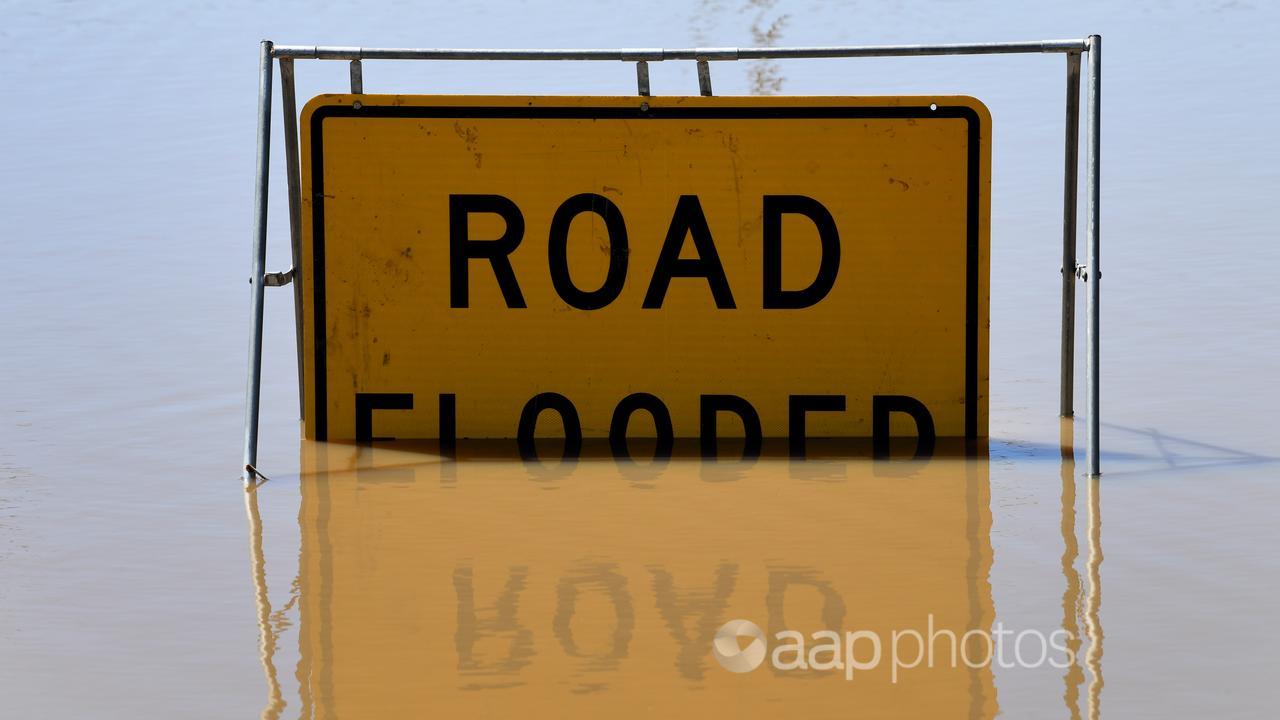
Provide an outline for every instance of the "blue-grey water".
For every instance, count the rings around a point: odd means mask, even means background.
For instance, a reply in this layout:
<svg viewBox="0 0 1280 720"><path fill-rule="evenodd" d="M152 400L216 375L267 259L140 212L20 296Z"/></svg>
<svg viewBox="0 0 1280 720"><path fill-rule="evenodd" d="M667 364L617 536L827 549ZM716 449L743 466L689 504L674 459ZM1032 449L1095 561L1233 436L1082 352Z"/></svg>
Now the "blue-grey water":
<svg viewBox="0 0 1280 720"><path fill-rule="evenodd" d="M754 0L643 3L27 2L0 1L0 73L9 97L0 119L0 715L7 717L231 717L336 713L303 672L308 619L296 601L298 568L336 552L308 544L308 483L343 480L300 476L291 292L268 290L261 466L273 479L252 497L261 517L261 557L255 558L238 475L246 366L258 42L419 47L665 47L996 41L1102 35L1105 39L1103 162L1103 478L1094 485L1061 460L1057 405L1064 61L1061 55L718 63L711 68L717 94L968 94L985 101L994 118L991 316L991 459L980 463L989 518L982 535L986 620L1027 628L1077 627L1084 638L1078 674L995 668L979 704L956 705L955 715L1264 718L1280 701L1274 601L1280 582L1278 555L1280 356L1280 144L1276 139L1280 94L1273 70L1280 6L1259 0L1098 2L797 2ZM367 92L632 94L634 70L623 63L367 63L363 77ZM290 266L282 146L273 146L269 269ZM346 63L298 62L298 97L346 89ZM696 94L694 64L667 62L652 65L654 94ZM642 715L634 685L597 692L598 708ZM394 595L397 586L372 557L357 565ZM548 684L529 711L553 714L561 699ZM840 688L825 690L819 710L847 715ZM560 650L549 629L536 626L539 658ZM359 693L340 676L318 684L338 698ZM464 546L447 552L500 559L501 549ZM264 598L275 613L266 634L258 622ZM483 480L495 514L512 511ZM649 516L648 533L691 532L663 525ZM264 634L280 647L270 659L259 648ZM1083 416L1075 423L1076 455L1083 449ZM603 553L639 560L605 541ZM347 633L374 632L348 620Z"/></svg>

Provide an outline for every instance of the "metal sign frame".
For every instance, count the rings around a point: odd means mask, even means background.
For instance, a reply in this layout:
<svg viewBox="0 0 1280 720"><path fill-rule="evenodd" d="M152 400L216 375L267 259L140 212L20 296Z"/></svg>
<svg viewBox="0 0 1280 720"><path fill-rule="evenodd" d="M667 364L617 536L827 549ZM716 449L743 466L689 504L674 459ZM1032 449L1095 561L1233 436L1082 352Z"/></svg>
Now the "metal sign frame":
<svg viewBox="0 0 1280 720"><path fill-rule="evenodd" d="M695 60L700 95L712 96L710 61L1054 53L1065 54L1067 62L1063 211L1060 394L1060 416L1073 417L1076 281L1086 282L1086 363L1087 475L1100 476L1099 448L1100 235L1101 36L1094 34L1082 39L963 44L864 46L657 49L510 49L425 49L276 45L268 40L261 41L257 131L257 146L253 248L250 279L252 326L250 339L242 478L249 485L259 476L257 464L265 287L294 286L300 413L304 390L302 359L301 184L294 61L298 59L349 60L351 93L364 94L362 60L435 60L607 61L635 63L638 95L650 96L648 63L669 60ZM265 271L273 64L278 62L280 74L293 268L285 272L269 273ZM1086 263L1077 262L1077 188L1078 184L1081 57L1089 53L1087 94Z"/></svg>

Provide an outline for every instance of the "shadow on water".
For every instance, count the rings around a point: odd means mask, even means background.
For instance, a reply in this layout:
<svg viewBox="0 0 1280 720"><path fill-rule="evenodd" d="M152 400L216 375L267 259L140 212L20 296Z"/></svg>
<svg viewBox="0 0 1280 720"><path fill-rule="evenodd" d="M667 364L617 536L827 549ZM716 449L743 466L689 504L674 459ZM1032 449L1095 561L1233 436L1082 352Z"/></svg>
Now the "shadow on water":
<svg viewBox="0 0 1280 720"><path fill-rule="evenodd" d="M1148 469L1122 470L1107 475L1135 475L1153 472L1183 471L1216 468L1272 464L1280 462L1280 457L1268 456L1199 441L1184 437L1170 435L1153 428L1135 428L1105 423L1101 423L1104 428L1148 440L1156 452L1159 466Z"/></svg>
<svg viewBox="0 0 1280 720"><path fill-rule="evenodd" d="M1280 463L1280 457L1263 455L1168 434L1154 428L1135 428L1102 422L1103 429L1127 436L1130 440L1149 443L1151 452L1107 450L1109 443L1105 443L1101 455L1106 476L1111 477L1235 467L1264 465ZM992 460L1016 459L1020 461L1058 461L1071 447L1071 439L1068 433L1059 444L991 439L989 446L989 455ZM1116 470L1111 463L1121 462L1121 467ZM1066 427L1070 427L1071 421L1065 420Z"/></svg>

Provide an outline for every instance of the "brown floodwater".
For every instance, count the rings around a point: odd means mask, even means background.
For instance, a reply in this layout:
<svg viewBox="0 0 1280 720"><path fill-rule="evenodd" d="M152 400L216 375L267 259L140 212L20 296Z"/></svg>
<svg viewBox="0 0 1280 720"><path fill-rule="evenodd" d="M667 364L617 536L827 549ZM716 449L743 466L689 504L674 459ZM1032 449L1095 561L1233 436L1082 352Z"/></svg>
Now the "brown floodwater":
<svg viewBox="0 0 1280 720"><path fill-rule="evenodd" d="M722 1L625 3L573 8L554 3L207 3L125 2L0 3L0 57L11 96L0 129L0 717L760 716L967 717L1269 717L1280 702L1280 631L1271 622L1280 585L1280 438L1273 415L1280 402L1280 237L1280 145L1274 138L1280 95L1270 73L1280 10L1266 2L1003 3ZM575 463L525 463L485 446L447 461L424 446L316 445L299 441L291 291L269 293L260 466L271 480L246 493L239 482L258 41L395 46L645 47L950 42L1083 36L1096 31L1106 38L1103 171L1103 477L1083 477L1081 423L1056 418L1064 60L1041 56L713 64L717 94L967 94L981 99L993 113L990 441L985 453L872 463L862 448L828 448L817 460L619 462L592 454ZM629 94L634 70L622 64L365 63L364 84L372 92ZM731 673L717 660L719 628L741 618L768 634L770 654L754 672ZM289 266L282 149L274 147L270 270ZM299 98L345 87L346 65L299 62ZM652 64L654 93L691 94L698 87L691 62ZM805 667L779 649L785 630L806 642Z"/></svg>

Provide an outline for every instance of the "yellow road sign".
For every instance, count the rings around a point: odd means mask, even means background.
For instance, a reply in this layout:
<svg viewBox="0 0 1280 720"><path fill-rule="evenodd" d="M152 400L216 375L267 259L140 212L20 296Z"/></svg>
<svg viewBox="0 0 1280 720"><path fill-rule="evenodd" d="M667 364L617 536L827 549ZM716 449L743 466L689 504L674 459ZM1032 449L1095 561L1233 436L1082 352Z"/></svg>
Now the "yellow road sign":
<svg viewBox="0 0 1280 720"><path fill-rule="evenodd" d="M712 437L791 437L793 450L808 437L985 436L987 427L990 121L984 105L969 97L797 97L773 98L497 97L326 95L313 99L302 113L305 436L316 439L570 437L649 437Z"/></svg>

